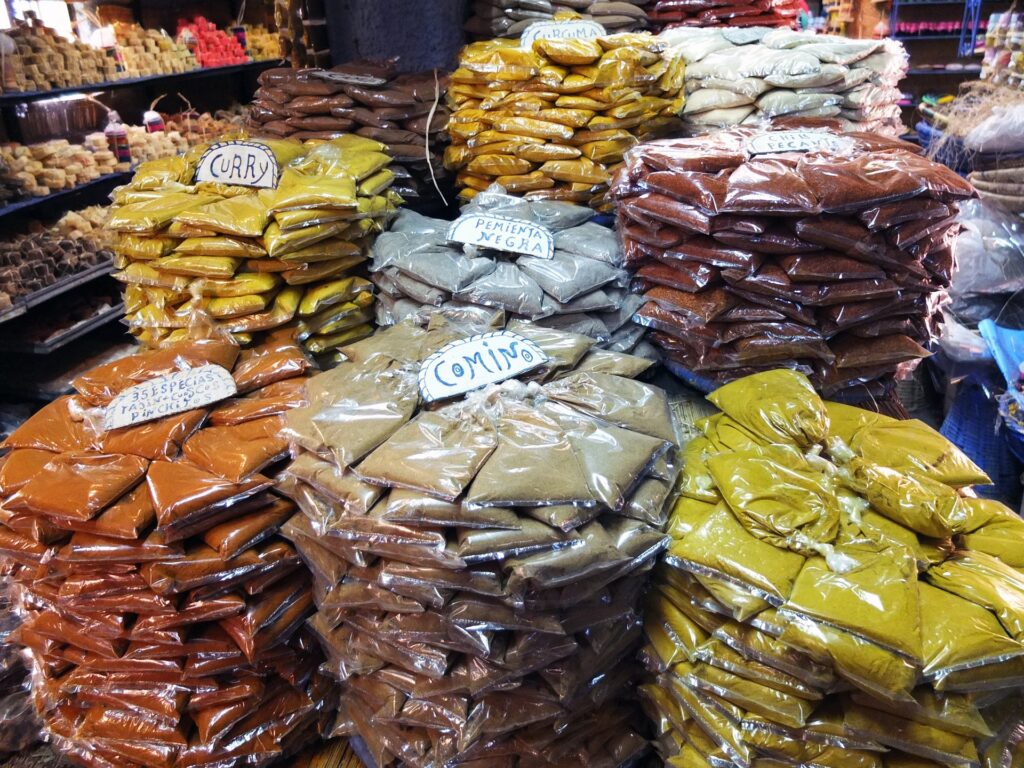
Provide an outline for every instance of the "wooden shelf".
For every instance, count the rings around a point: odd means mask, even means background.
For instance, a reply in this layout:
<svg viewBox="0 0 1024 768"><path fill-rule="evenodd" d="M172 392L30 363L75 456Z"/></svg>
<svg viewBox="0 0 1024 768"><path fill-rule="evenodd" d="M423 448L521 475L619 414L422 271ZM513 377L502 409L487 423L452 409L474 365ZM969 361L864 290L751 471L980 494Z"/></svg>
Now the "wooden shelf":
<svg viewBox="0 0 1024 768"><path fill-rule="evenodd" d="M244 64L219 67L201 68L181 73L165 74L144 77L128 78L103 83L91 84L42 91L22 92L9 92L0 94L0 107L23 103L58 98L65 95L117 89L145 85L170 84L209 77L231 75L251 71L258 72L278 66L285 66L283 60L249 62Z"/></svg>

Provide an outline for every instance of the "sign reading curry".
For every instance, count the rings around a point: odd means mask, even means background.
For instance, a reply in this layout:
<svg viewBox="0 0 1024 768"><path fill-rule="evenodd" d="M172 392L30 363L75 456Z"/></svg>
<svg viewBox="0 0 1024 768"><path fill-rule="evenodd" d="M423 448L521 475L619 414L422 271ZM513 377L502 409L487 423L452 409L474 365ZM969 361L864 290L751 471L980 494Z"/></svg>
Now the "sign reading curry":
<svg viewBox="0 0 1024 768"><path fill-rule="evenodd" d="M278 188L280 168L274 153L267 145L250 141L227 141L213 144L201 156L195 175L195 182L212 182L230 185L270 189Z"/></svg>

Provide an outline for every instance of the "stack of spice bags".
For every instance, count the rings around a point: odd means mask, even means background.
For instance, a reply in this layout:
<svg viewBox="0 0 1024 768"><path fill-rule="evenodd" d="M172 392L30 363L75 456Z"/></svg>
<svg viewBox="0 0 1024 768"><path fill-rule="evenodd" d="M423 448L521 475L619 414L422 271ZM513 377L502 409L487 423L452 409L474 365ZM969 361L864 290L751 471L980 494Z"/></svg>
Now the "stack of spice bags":
<svg viewBox="0 0 1024 768"><path fill-rule="evenodd" d="M632 151L613 188L628 268L636 271L635 287L648 301L634 319L656 330L649 338L664 349L670 368L687 378L696 374L703 389L767 368L792 367L809 375L818 390L830 395L859 384L863 395L885 394L899 367L927 356L954 265L957 201L973 196L972 187L946 167L923 158L913 145L871 134L735 129L700 138L655 142Z"/></svg>
<svg viewBox="0 0 1024 768"><path fill-rule="evenodd" d="M356 732L366 741L378 767L460 765L499 768L558 765L597 768L625 765L648 749L632 723L639 594L662 546L666 503L676 478L672 418L664 392L633 380L650 362L596 349L587 337L512 323L512 337L434 314L427 328L405 321L343 350L350 361L309 381L310 406L292 411L286 427L296 458L282 487L303 510L283 528L313 571L318 613L309 623L321 638L330 672L346 683L336 733Z"/></svg>
<svg viewBox="0 0 1024 768"><path fill-rule="evenodd" d="M447 141L445 130L450 115L443 103L448 78L432 74L398 74L393 65L364 62L342 65L329 70L280 68L261 73L248 124L259 134L302 139L333 138L344 132L352 132L384 144L395 162L390 169L396 176L395 191L411 202L435 196L430 177L444 178L442 153Z"/></svg>
<svg viewBox="0 0 1024 768"><path fill-rule="evenodd" d="M466 26L466 31L479 38L504 37L517 38L533 23L552 20L559 11L576 11L584 18L594 20L611 32L630 32L646 28L646 7L651 0L478 0L474 4L474 13Z"/></svg>
<svg viewBox="0 0 1024 768"><path fill-rule="evenodd" d="M292 545L276 535L295 507L275 494L266 469L287 454L287 443L280 435L285 410L302 404L308 360L294 343L278 337L244 352L229 340L204 337L123 358L87 372L73 383L77 392L42 408L3 443L8 452L0 466L0 554L14 563L24 621L15 639L30 650L33 667L33 696L49 737L73 763L90 766L260 766L305 746L325 717L329 684L315 672L319 657L316 641L302 625L313 608L309 577ZM211 393L199 401L173 395Z"/></svg>
<svg viewBox="0 0 1024 768"><path fill-rule="evenodd" d="M729 2L722 0L658 0L647 16L652 26L658 29L682 26L743 28L748 27L797 27L800 5L796 0L733 0Z"/></svg>
<svg viewBox="0 0 1024 768"><path fill-rule="evenodd" d="M898 84L907 71L908 57L901 43L893 40L857 40L789 30L751 29L704 29L683 27L662 33L661 38L676 46L686 60L686 102L682 115L688 127L696 132L779 119L828 119L843 131L871 131L897 136L904 132L899 101L902 97Z"/></svg>
<svg viewBox="0 0 1024 768"><path fill-rule="evenodd" d="M684 448L681 493L668 528L673 541L658 570L645 617L645 665L658 677L641 689L666 765L756 765L763 759L810 766L1011 766L1024 759L1024 521L1000 503L973 497L969 484L991 482L963 453L921 422L896 420L840 404L822 402L801 374L779 370L742 379L718 390L708 398L723 411L700 423L704 433Z"/></svg>
<svg viewBox="0 0 1024 768"><path fill-rule="evenodd" d="M464 49L448 90L453 113L448 129L452 142L444 157L449 168L458 171L456 182L467 200L494 183L532 199L551 199L603 206L611 171L621 162L625 152L643 140L668 133L679 125L677 115L683 107L683 59L666 52L666 44L647 34L625 34L587 40L540 39L527 51L516 42L497 40L472 44Z"/></svg>
<svg viewBox="0 0 1024 768"><path fill-rule="evenodd" d="M454 223L425 217L403 209L388 232L378 237L372 252L371 279L378 288L377 323L385 326L438 307L481 306L502 310L509 317L590 336L603 348L618 352L634 352L645 331L630 321L633 313L644 303L641 297L625 292L629 276L622 268L622 251L615 232L592 221L593 209L559 202L526 201L509 196L497 187L475 198ZM489 247L449 241L449 233L471 234L478 227L493 232ZM553 242L551 253L542 252L541 243ZM479 215L513 221L479 220Z"/></svg>
<svg viewBox="0 0 1024 768"><path fill-rule="evenodd" d="M143 344L154 346L182 337L196 308L213 316L218 327L245 345L264 332L287 325L300 328L299 338L307 351L320 356L371 332L372 298L369 282L350 273L366 259L372 235L384 227L401 199L388 188L394 179L381 143L348 134L325 144L275 140L259 142L273 150L282 168L278 188L262 190L193 181L197 161L205 147L195 148L184 156L143 164L129 186L117 190L108 227L119 234L114 246L120 270L115 276L125 284L126 320L132 332Z"/></svg>

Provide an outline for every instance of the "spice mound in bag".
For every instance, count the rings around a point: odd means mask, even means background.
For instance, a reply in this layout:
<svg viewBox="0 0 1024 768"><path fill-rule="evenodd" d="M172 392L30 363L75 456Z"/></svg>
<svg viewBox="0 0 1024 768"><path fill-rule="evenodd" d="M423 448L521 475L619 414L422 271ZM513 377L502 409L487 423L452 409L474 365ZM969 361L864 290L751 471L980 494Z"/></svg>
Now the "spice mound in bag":
<svg viewBox="0 0 1024 768"><path fill-rule="evenodd" d="M195 182L196 169L206 146L195 148L184 158L186 182L172 189L158 189L144 202L132 202L132 193L148 180L147 164L142 164L132 182L116 191L110 227L125 237L134 232L133 249L115 246L119 280L123 281L129 329L144 346L161 347L185 337L192 313L200 310L213 317L215 325L243 345L281 328L297 329L304 351L327 357L338 347L369 334L374 290L369 282L352 274L366 260L373 237L387 226L402 198L390 187L394 179L383 143L362 136L340 133L329 141L256 140L274 156L281 174L274 189ZM169 250L159 259L140 259L137 247L142 239L169 245Z"/></svg>
<svg viewBox="0 0 1024 768"><path fill-rule="evenodd" d="M611 33L623 33L646 29L647 21L645 8L650 0L572 0L572 2L552 3L547 0L483 0L474 6L474 13L464 27L472 38L483 39L495 37L518 38L533 24L539 22L548 22L559 15L559 9L571 8L585 19L592 19Z"/></svg>
<svg viewBox="0 0 1024 768"><path fill-rule="evenodd" d="M788 1L768 4L741 0L733 0L729 2L712 2L708 0L657 0L648 12L649 23L656 29L668 28L670 32L677 28L704 27L717 27L738 28L728 39L735 39L738 44L759 39L772 27L788 31L798 27L799 5ZM710 46L698 49L704 51L716 49Z"/></svg>
<svg viewBox="0 0 1024 768"><path fill-rule="evenodd" d="M277 339L242 352L224 337L197 338L195 329L165 349L139 352L82 374L75 382L77 394L62 398L16 430L4 444L0 541L15 589L15 608L25 620L11 637L26 653L32 672L32 699L46 737L73 763L94 766L256 766L285 761L317 736L334 709L329 682L317 672L321 650L304 623L313 610L313 586L295 547L277 532L295 512L295 505L268 490L288 444L280 436L284 412L306 401L292 392L282 400L283 387L302 388L310 363L296 346ZM197 379L169 379L214 366L239 382L240 397L230 401L230 423L210 424L207 416L225 405L181 399ZM125 402L131 424L105 430L105 416L124 413ZM242 408L239 403L249 401L273 406ZM247 392L242 382L264 385Z"/></svg>
<svg viewBox="0 0 1024 768"><path fill-rule="evenodd" d="M1024 733L1024 713L1018 691L1024 678L1020 571L1008 562L1024 542L1020 518L1000 504L957 494L972 466L938 434L924 434L920 423L892 419L837 403L823 403L800 374L783 370L749 375L719 389L708 398L725 411L698 422L701 433L683 450L681 492L669 521L670 544L646 602L642 661L649 675L639 694L659 734L654 745L667 765L676 765L681 742L699 748L707 765L718 759L747 767L770 759L817 765L879 765L882 750L910 764L976 766L988 749L1008 760L1021 758L1021 742L996 738L999 733ZM958 501L955 530L940 554L927 554L937 532L920 530L938 507L919 497L940 487ZM867 464L897 486L917 489L899 505L874 500L857 473Z"/></svg>
<svg viewBox="0 0 1024 768"><path fill-rule="evenodd" d="M591 221L593 210L567 203L522 201L495 184L466 207L455 222L427 218L407 210L400 211L391 230L381 235L373 245L370 272L378 289L377 324L392 325L413 314L429 314L437 305L453 311L478 307L484 312L502 309L509 320L528 320L538 325L590 336L605 350L622 355L632 352L643 338L629 319L639 300L625 291L628 275L622 267L624 256L614 231ZM488 227L501 226L492 216L514 219L501 234ZM534 255L552 244L551 259Z"/></svg>
<svg viewBox="0 0 1024 768"><path fill-rule="evenodd" d="M324 647L327 669L346 686L335 734L362 736L378 765L525 764L599 765L610 752L628 764L648 751L623 703L640 671L633 659L640 636L639 595L667 537L660 533L678 469L670 412L664 392L628 377L638 368L618 365L613 372L579 371L595 343L586 337L518 322L503 331L462 312L440 310L423 327L407 319L344 350L348 361L310 381L310 405L284 414L295 457L282 487L302 510L284 528L312 572L318 613L310 622ZM438 392L434 387L454 376L486 377Z"/></svg>
<svg viewBox="0 0 1024 768"><path fill-rule="evenodd" d="M611 172L620 164L626 151L642 141L677 129L683 101L683 62L679 55L650 34L615 34L593 40L538 40L530 50L524 50L518 41L492 40L470 44L463 50L447 91L451 115L448 130L452 143L445 153L445 166L457 172L456 183L462 198L471 199L497 181L512 193L539 200L559 200L609 208L606 194Z"/></svg>
<svg viewBox="0 0 1024 768"><path fill-rule="evenodd" d="M949 275L933 256L954 244L960 228L952 214L960 201L975 195L971 187L947 168L921 156L916 147L881 135L855 132L844 134L825 128L790 130L775 125L772 129L734 128L705 137L650 142L632 150L612 185L627 267L637 275L633 286L647 300L634 315L634 321L655 331L650 340L664 351L667 367L706 391L752 373L784 367L808 375L816 391L852 403L887 397L893 390L896 377L906 376L934 347ZM911 460L915 464L939 460L923 433ZM930 233L922 239L905 235L901 215L910 215ZM961 461L956 478L967 485L979 476Z"/></svg>
<svg viewBox="0 0 1024 768"><path fill-rule="evenodd" d="M686 81L687 101L682 114L688 128L698 134L742 124L751 125L771 121L795 127L828 125L842 131L872 132L894 138L905 132L898 103L902 95L898 86L910 62L904 46L896 40L857 40L805 31L757 29L757 16L742 16L742 22L756 25L748 34L738 34L735 30L702 28L688 24L675 24L660 36L679 48L687 62ZM666 19L704 4L660 2L655 13ZM707 9L706 13L731 9L721 6ZM879 209L878 220L888 216Z"/></svg>
<svg viewBox="0 0 1024 768"><path fill-rule="evenodd" d="M446 127L449 113L443 102L448 83L445 75L398 73L393 63L352 62L329 69L276 69L261 74L247 123L255 135L306 140L331 140L349 132L382 143L393 160L392 165L360 181L360 194L376 195L390 187L413 206L434 209L443 204L439 191L450 189L451 182L443 166L442 157L447 141Z"/></svg>

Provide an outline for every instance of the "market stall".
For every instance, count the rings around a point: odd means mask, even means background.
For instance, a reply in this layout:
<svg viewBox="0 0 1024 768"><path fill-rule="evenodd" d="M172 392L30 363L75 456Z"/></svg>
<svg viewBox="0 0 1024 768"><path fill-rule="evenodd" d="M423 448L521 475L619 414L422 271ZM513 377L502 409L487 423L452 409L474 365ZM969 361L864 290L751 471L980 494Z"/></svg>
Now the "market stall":
<svg viewBox="0 0 1024 768"><path fill-rule="evenodd" d="M30 768L60 760L88 768L1010 768L1024 760L1024 531L1015 449L1024 459L1024 313L1016 311L1024 270L1014 34L995 34L985 77L933 120L963 141L936 154L907 140L902 79L914 65L899 41L816 34L799 2L455 0L284 0L254 9L146 6L101 6L67 20L17 18L0 100L9 132L0 148L0 286L0 380L41 400L0 403L0 747ZM44 374L21 360L53 360Z"/></svg>

